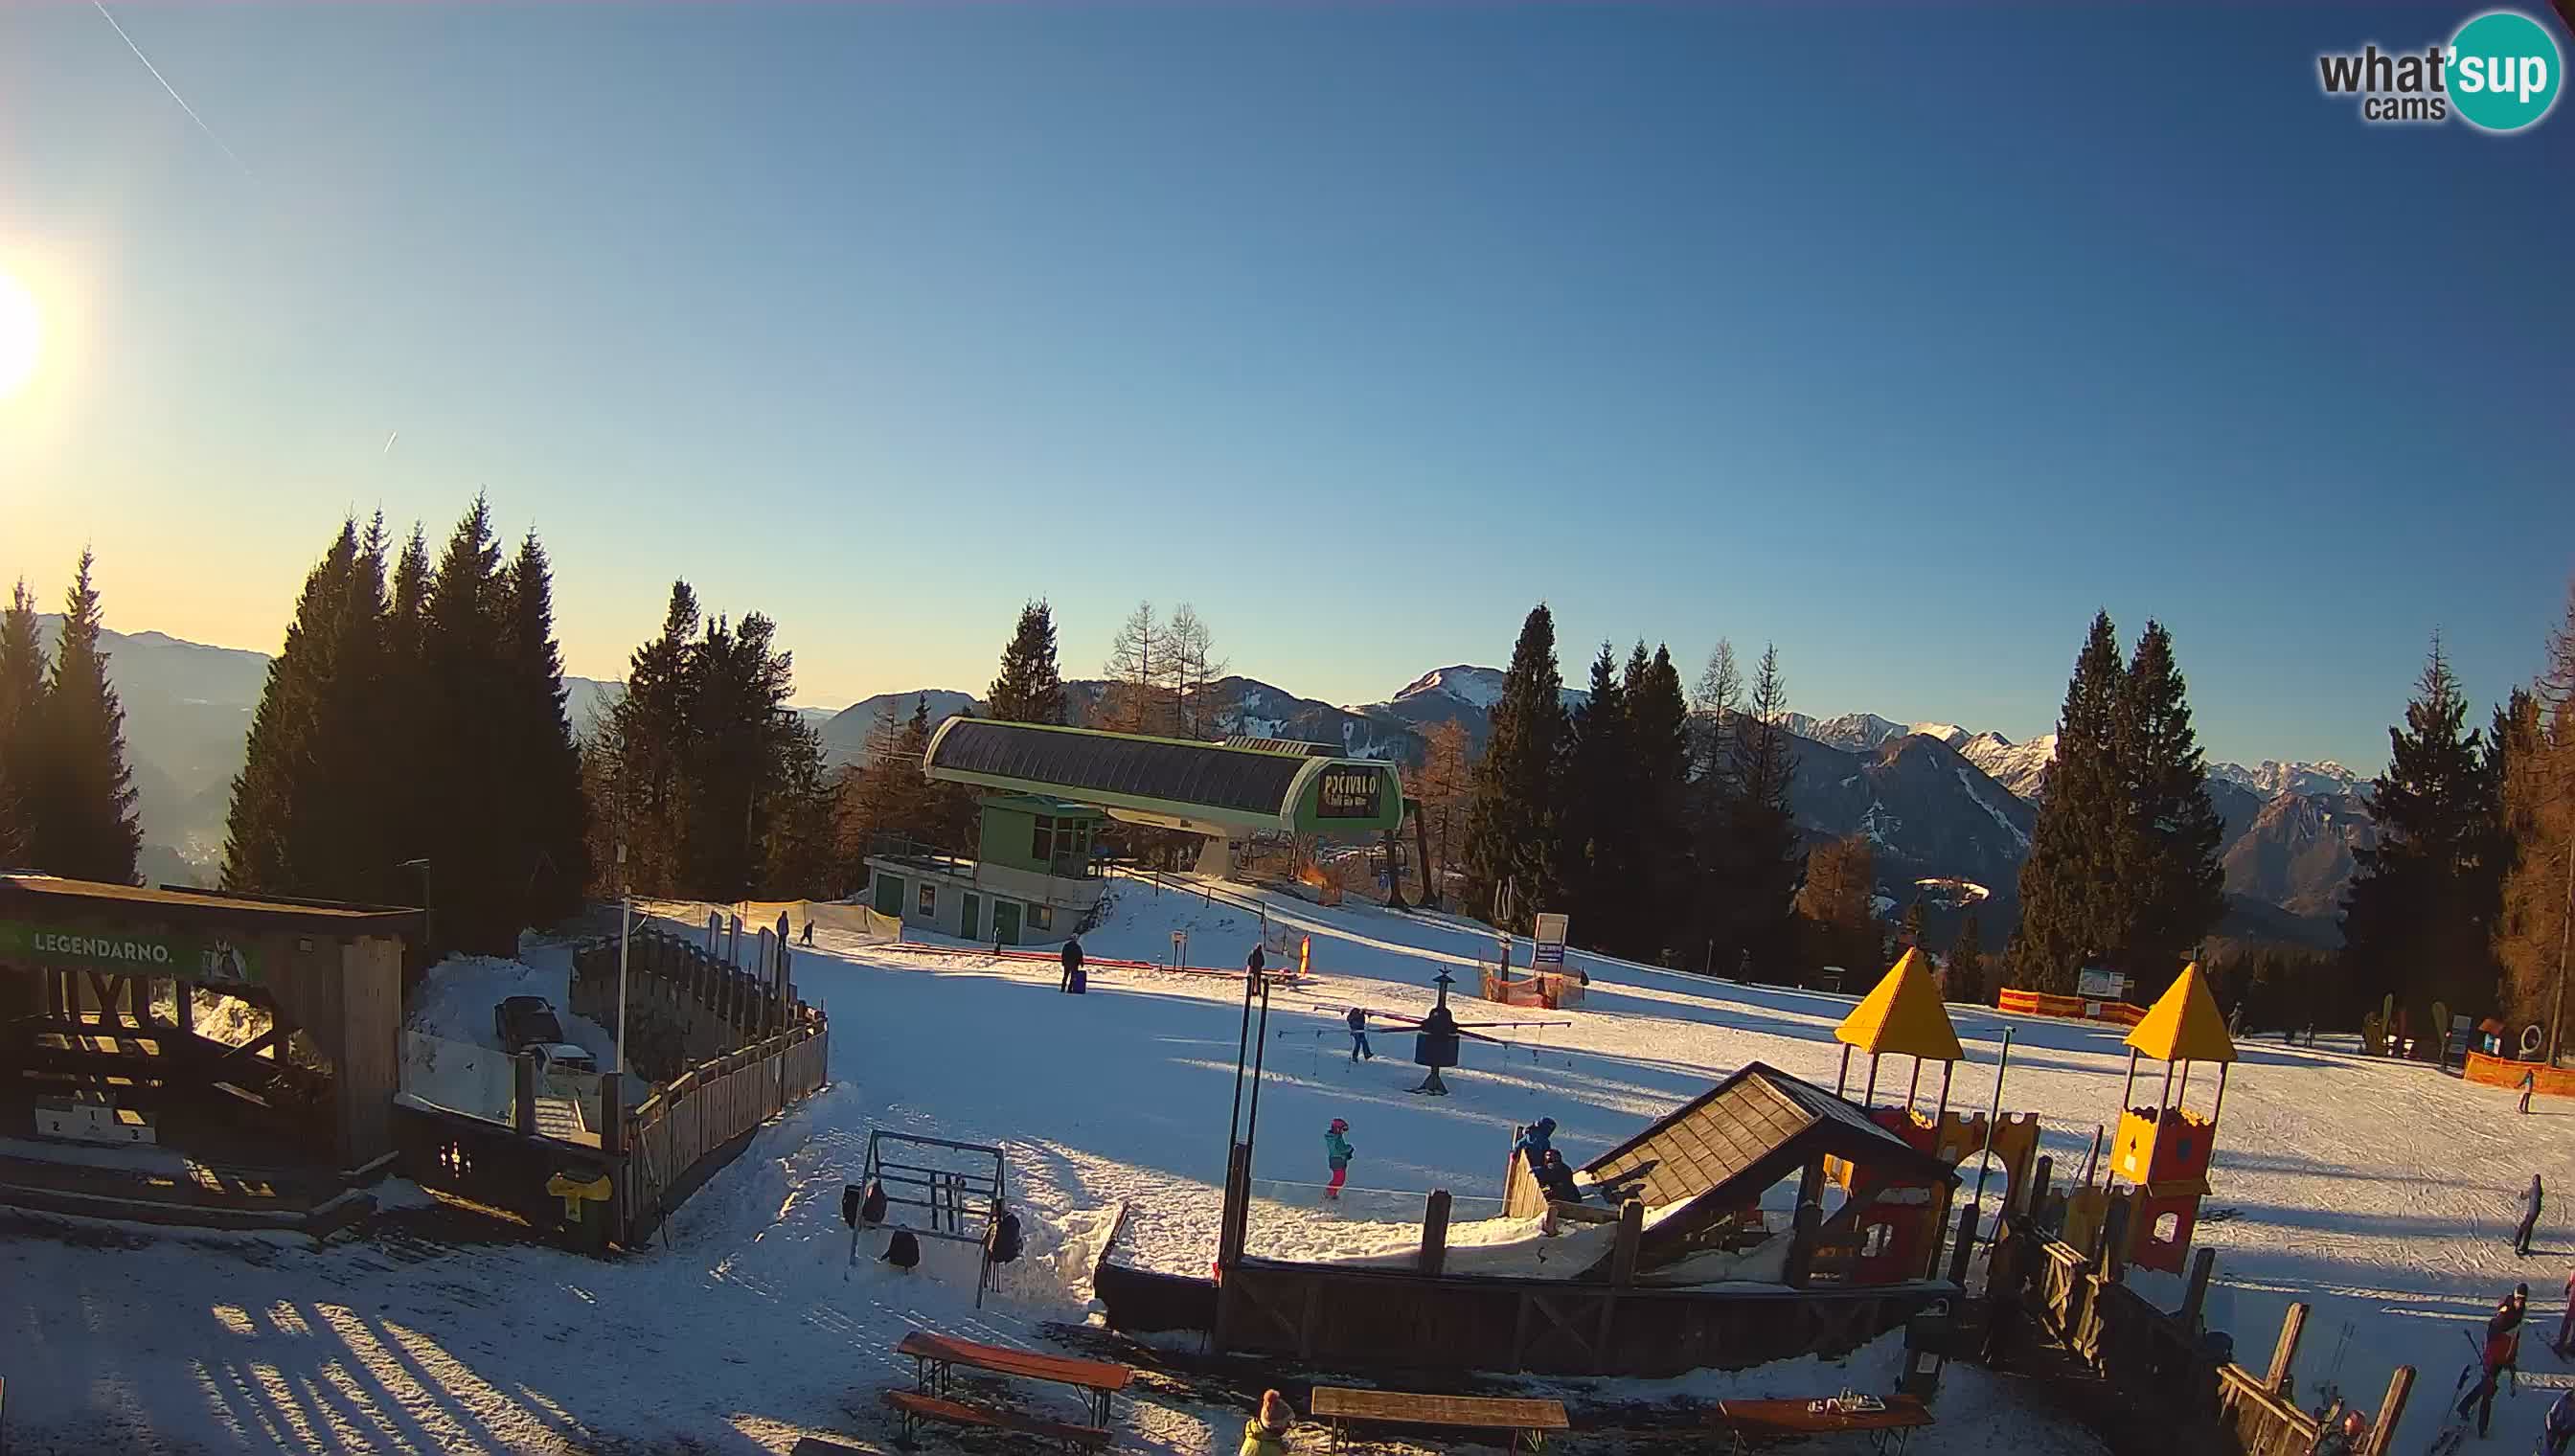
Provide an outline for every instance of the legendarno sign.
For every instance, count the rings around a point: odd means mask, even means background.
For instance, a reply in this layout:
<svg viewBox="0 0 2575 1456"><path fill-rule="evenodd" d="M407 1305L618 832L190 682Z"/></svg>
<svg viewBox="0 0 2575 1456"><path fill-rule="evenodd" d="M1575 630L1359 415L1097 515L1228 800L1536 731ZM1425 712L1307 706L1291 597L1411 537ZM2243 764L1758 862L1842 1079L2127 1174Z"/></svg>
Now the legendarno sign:
<svg viewBox="0 0 2575 1456"><path fill-rule="evenodd" d="M128 974L185 978L203 982L250 981L258 979L249 951L222 938L96 931L0 919L0 960L36 967L109 971Z"/></svg>

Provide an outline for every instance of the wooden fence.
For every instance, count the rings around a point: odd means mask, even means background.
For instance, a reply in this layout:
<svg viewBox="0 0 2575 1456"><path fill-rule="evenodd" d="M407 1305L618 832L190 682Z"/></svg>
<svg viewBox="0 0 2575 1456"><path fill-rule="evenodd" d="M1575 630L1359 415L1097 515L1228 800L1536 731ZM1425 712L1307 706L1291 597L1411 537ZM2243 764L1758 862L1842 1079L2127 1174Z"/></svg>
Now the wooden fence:
<svg viewBox="0 0 2575 1456"><path fill-rule="evenodd" d="M637 1247L650 1238L672 1210L739 1153L762 1123L821 1088L829 1078L829 1027L820 1013L800 1007L798 1024L751 1047L703 1062L655 1093L626 1116L623 1173L616 1186L615 1238Z"/></svg>

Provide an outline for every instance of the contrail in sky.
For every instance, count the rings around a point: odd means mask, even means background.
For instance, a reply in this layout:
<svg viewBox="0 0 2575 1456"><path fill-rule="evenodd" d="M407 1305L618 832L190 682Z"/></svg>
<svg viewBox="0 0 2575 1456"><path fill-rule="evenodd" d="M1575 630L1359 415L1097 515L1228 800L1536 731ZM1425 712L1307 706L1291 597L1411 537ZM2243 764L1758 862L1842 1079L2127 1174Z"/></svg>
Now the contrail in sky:
<svg viewBox="0 0 2575 1456"><path fill-rule="evenodd" d="M102 0L92 0L93 5L165 91L210 140L248 177L253 176L247 165L211 128L185 99L173 87L107 9Z"/></svg>
<svg viewBox="0 0 2575 1456"><path fill-rule="evenodd" d="M388 456L393 445L398 437L398 430L390 433L380 454L380 458Z"/></svg>

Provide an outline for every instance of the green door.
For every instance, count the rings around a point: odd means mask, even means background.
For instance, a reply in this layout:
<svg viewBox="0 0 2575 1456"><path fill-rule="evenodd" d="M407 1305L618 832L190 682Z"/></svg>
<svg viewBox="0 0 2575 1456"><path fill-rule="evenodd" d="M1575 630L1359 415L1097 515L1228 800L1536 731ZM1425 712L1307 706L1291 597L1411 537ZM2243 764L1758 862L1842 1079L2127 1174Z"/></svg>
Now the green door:
<svg viewBox="0 0 2575 1456"><path fill-rule="evenodd" d="M879 871L876 877L874 907L878 913L899 918L903 912L904 881L899 877Z"/></svg>
<svg viewBox="0 0 2575 1456"><path fill-rule="evenodd" d="M994 904L994 919L993 932L995 941L1002 945L1016 945L1020 943L1021 906L1016 902L998 899Z"/></svg>
<svg viewBox="0 0 2575 1456"><path fill-rule="evenodd" d="M965 892L963 898L961 917L960 937L971 941L980 938L978 926L980 905L978 895L972 892Z"/></svg>

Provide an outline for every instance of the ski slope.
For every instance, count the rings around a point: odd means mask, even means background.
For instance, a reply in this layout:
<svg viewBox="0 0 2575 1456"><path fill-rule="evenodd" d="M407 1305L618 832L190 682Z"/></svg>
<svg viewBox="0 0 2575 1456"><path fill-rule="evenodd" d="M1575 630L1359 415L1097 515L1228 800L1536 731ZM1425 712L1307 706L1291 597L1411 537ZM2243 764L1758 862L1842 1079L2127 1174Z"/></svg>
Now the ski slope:
<svg viewBox="0 0 2575 1456"><path fill-rule="evenodd" d="M887 1450L893 1430L875 1395L912 1377L890 1347L915 1326L1040 1347L1093 1314L1087 1273L1125 1206L1118 1258L1146 1267L1203 1274L1213 1253L1241 1002L1236 981L1145 972L1096 972L1087 997L1060 996L1048 964L900 951L825 930L796 963L800 989L832 1014L833 1087L770 1127L673 1219L668 1244L610 1264L523 1245L445 1245L397 1235L330 1245L94 1228L70 1236L0 1227L0 1362L13 1452L134 1451L784 1451L804 1432ZM1270 925L1313 936L1313 983L1275 992L1261 1106L1254 1249L1361 1259L1410 1245L1424 1190L1450 1188L1462 1224L1494 1210L1511 1125L1551 1114L1568 1160L1581 1162L1751 1058L1830 1083L1839 1052L1830 1032L1855 998L1738 985L1575 954L1592 979L1584 1008L1550 1013L1454 998L1460 1021L1560 1020L1468 1044L1446 1099L1413 1096L1408 1034L1376 1030L1377 1060L1351 1065L1339 1017L1347 1006L1418 1016L1444 966L1468 993L1488 932L1453 918L1263 897ZM2233 1074L2220 1136L2204 1243L2220 1250L2211 1317L2257 1359L2289 1299L2314 1302L2299 1390L2335 1374L2369 1405L2398 1359L2425 1372L2406 1445L2428 1436L2471 1324L2518 1277L2550 1305L2574 1251L2552 1216L2530 1261L2508 1252L2513 1197L2534 1167L2555 1174L2575 1151L2575 1110L2516 1119L2507 1094L2340 1052L2251 1043ZM1031 1252L978 1312L972 1262L932 1263L909 1277L851 1253L838 1205L872 1125L1006 1145ZM2016 1031L2004 1108L2042 1113L2046 1150L2071 1169L2117 1100L2125 1058L2113 1029L1952 1008L1969 1055L1950 1092L1953 1105L1986 1106L2002 1030ZM1086 946L1095 957L1154 958L1185 928L1199 964L1235 961L1261 930L1252 910L1131 881ZM1802 1395L1892 1383L1899 1340L1892 1335L1836 1365L1809 1361L1668 1382L1520 1381L1574 1406L1734 1394ZM2013 1385L1953 1362L1921 1453L2099 1449ZM1148 1381L1119 1413L1123 1450L1231 1451L1252 1398ZM1351 1122L1351 1191L1337 1209L1320 1207L1321 1129L1334 1115ZM416 1001L471 1021L492 965L458 963ZM530 944L511 985L544 993L566 974L567 946ZM2497 1433L2526 1440L2544 1401L2499 1404ZM1494 1228L1496 1259L1543 1253ZM2528 1376L2565 1381L2534 1340Z"/></svg>

